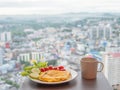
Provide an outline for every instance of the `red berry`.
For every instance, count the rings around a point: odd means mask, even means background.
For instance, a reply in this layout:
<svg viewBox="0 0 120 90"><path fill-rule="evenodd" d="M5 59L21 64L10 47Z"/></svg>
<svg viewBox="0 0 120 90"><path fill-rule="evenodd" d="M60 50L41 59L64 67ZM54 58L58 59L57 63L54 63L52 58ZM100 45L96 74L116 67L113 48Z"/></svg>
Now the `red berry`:
<svg viewBox="0 0 120 90"><path fill-rule="evenodd" d="M40 68L40 71L43 72L46 70L44 68Z"/></svg>
<svg viewBox="0 0 120 90"><path fill-rule="evenodd" d="M59 68L58 66L59 70L64 69L64 66L59 66Z"/></svg>
<svg viewBox="0 0 120 90"><path fill-rule="evenodd" d="M48 66L49 70L53 70L53 66L49 66L49 68Z"/></svg>
<svg viewBox="0 0 120 90"><path fill-rule="evenodd" d="M52 69L57 70L58 70L58 67L55 67Z"/></svg>
<svg viewBox="0 0 120 90"><path fill-rule="evenodd" d="M47 71L50 69L47 67L45 67L44 70Z"/></svg>

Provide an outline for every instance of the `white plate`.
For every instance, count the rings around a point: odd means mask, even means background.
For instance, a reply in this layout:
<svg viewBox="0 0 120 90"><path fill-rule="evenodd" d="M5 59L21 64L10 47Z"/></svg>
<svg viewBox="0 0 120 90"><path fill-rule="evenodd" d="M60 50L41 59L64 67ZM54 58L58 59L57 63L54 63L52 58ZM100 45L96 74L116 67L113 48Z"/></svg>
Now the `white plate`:
<svg viewBox="0 0 120 90"><path fill-rule="evenodd" d="M63 83L68 82L76 78L78 74L77 72L71 69L69 69L70 72L72 76L70 79L64 81L58 82L44 82L39 80L33 79L29 77L29 79L33 81L34 82L42 84L59 84Z"/></svg>

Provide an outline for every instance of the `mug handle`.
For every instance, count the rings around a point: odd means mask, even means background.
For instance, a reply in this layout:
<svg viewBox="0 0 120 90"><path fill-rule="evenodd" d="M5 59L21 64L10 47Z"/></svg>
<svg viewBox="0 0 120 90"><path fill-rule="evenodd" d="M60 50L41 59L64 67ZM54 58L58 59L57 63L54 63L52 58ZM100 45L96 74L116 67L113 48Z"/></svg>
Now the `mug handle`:
<svg viewBox="0 0 120 90"><path fill-rule="evenodd" d="M101 62L97 62L101 64L101 70L100 70L96 72L101 72L103 70L104 66L105 65Z"/></svg>

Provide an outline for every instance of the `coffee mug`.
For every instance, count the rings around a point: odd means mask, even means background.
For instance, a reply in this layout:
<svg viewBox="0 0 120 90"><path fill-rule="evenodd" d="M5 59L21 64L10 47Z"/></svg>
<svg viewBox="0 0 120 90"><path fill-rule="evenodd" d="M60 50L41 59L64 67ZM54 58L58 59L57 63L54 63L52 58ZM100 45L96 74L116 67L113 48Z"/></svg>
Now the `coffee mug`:
<svg viewBox="0 0 120 90"><path fill-rule="evenodd" d="M86 57L82 58L80 62L81 68L81 74L84 79L95 79L97 74L97 72L101 72L103 70L104 64L103 63L98 61L94 58L90 57ZM100 70L96 70L98 69L98 65L99 63L101 67Z"/></svg>

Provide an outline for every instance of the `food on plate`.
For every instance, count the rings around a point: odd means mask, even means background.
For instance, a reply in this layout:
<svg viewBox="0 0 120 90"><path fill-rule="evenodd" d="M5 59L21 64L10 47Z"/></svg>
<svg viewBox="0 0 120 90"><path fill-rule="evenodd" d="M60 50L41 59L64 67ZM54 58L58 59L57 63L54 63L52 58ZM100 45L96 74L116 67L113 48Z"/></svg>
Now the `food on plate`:
<svg viewBox="0 0 120 90"><path fill-rule="evenodd" d="M54 66L50 65L50 66L44 68L40 68L40 71L43 72L50 70L56 70L65 71L65 70L64 66Z"/></svg>
<svg viewBox="0 0 120 90"><path fill-rule="evenodd" d="M34 64L29 66L25 66L23 71L21 73L22 76L28 76L32 73L36 73L36 72L40 74L41 71L38 69L43 68L44 68L48 66L47 63L49 62L34 62Z"/></svg>
<svg viewBox="0 0 120 90"><path fill-rule="evenodd" d="M39 73L32 73L28 75L30 76L30 77L34 79L38 79L39 77Z"/></svg>
<svg viewBox="0 0 120 90"><path fill-rule="evenodd" d="M31 72L29 75L30 77L34 79L38 79L40 72L39 68L33 68L32 67Z"/></svg>
<svg viewBox="0 0 120 90"><path fill-rule="evenodd" d="M37 62L39 63L35 62L34 63L34 64L29 66L25 66L24 69L23 73L22 71L21 74L23 76L28 76L33 79L35 79L46 82L58 82L67 80L71 78L71 73L64 68L64 66L55 66L49 65L48 67L47 62Z"/></svg>
<svg viewBox="0 0 120 90"><path fill-rule="evenodd" d="M40 72L39 68L32 68L31 71L33 73L40 73Z"/></svg>
<svg viewBox="0 0 120 90"><path fill-rule="evenodd" d="M45 72L42 72L39 77L39 80L47 82L58 82L67 80L71 78L71 73L70 72L65 70L66 71L54 70L49 70Z"/></svg>

